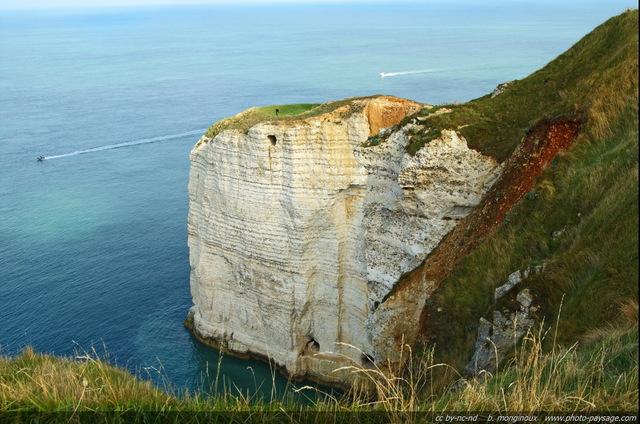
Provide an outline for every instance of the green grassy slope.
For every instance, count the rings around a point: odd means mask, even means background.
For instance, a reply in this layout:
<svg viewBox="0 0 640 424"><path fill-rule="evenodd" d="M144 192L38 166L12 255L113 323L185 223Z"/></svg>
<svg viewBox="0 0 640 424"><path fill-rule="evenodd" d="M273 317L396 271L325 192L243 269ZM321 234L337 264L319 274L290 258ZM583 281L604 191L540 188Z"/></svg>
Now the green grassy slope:
<svg viewBox="0 0 640 424"><path fill-rule="evenodd" d="M471 147L502 161L511 154L526 131L543 116L576 115L586 114L588 121L588 135L602 139L611 129L610 119L616 119L622 109L637 101L638 48L637 9L611 19L585 37L569 50L532 75L509 86L504 93L493 98L488 95L474 101L459 105L449 105L453 112L429 118L426 122L432 128L460 128L460 132L467 138ZM418 134L413 142L419 144L426 134ZM424 114L428 115L430 111L425 109ZM408 147L415 151L417 146Z"/></svg>
<svg viewBox="0 0 640 424"><path fill-rule="evenodd" d="M485 97L458 107L452 113L433 118L433 126L462 125L463 118L479 118L461 130L475 148L500 158L506 157L513 149L525 128L544 116L579 115L583 120L582 132L569 151L560 155L538 180L532 191L514 207L501 227L463 261L451 276L443 282L434 300L433 308L443 308L441 313L433 313L438 357L459 368L468 360L475 341L478 318L491 314L493 289L505 283L510 273L541 263L547 264L547 269L524 283L533 290L536 301L542 306L537 318L551 326L559 315L557 341L570 344L605 326L616 326L637 316L638 275L638 11L634 10L613 18L596 29L573 47L541 70L509 87L505 93L492 99Z"/></svg>

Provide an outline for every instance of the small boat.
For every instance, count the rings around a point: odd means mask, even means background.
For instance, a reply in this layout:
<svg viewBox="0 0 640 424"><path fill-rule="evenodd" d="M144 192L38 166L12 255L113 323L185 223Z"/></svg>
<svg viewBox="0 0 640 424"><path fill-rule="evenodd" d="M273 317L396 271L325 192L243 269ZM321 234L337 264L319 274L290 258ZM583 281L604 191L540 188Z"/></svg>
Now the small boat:
<svg viewBox="0 0 640 424"><path fill-rule="evenodd" d="M38 158L37 156L37 161L44 161L45 159L45 157L43 156L39 156Z"/></svg>

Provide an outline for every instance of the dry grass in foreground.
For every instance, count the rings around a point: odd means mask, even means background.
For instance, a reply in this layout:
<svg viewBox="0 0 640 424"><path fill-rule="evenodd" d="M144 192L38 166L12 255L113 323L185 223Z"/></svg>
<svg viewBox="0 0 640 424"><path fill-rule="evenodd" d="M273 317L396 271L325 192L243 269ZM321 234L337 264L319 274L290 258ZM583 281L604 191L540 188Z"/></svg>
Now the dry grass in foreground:
<svg viewBox="0 0 640 424"><path fill-rule="evenodd" d="M434 391L429 381L432 370L445 365L433 363L430 356L414 361L402 375L388 376L378 370L353 369L353 372L367 372L376 383L375 398L352 395L337 399L327 398L313 405L308 406L277 400L267 403L225 394L210 398L197 395L171 395L91 355L81 355L75 359L54 357L35 353L29 347L17 358L0 357L0 414L27 412L33 413L63 412L65 421L72 417L87 417L81 412L94 411L117 411L130 414L129 418L142 416L146 413L159 413L177 419L176 411L190 411L204 415L209 423L212 412L224 413L227 419L250 422L293 421L351 422L354 413L363 414L375 422L424 422L424 413L434 413L446 411L505 414L521 411L554 411L588 413L608 411L638 411L638 323L629 327L594 332L583 344L544 353L542 347L543 335L528 335L510 362L494 376L466 382L458 391ZM105 422L119 422L123 415L105 415Z"/></svg>

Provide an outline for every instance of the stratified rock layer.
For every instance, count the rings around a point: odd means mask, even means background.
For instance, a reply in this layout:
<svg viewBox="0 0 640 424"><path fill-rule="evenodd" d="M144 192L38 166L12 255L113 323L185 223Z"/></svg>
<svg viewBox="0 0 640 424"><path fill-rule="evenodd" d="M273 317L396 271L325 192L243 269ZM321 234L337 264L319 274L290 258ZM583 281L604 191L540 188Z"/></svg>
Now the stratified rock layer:
<svg viewBox="0 0 640 424"><path fill-rule="evenodd" d="M323 115L297 120L275 120L258 123L245 132L230 128L222 130L211 139L203 137L191 153L189 236L193 306L189 314L195 333L204 339L231 352L270 358L294 377L308 377L343 386L356 383L359 375L341 367L397 360L400 335L388 333L398 326L388 325L406 305L394 298L392 306L383 301L401 275L417 267L438 243L477 204L500 173L496 161L468 148L465 140L453 131L445 131L411 158L405 151L409 133L417 124L412 122L396 130L384 130L425 105L388 96L354 100L348 105ZM385 131L386 140L377 146L364 147L370 135ZM422 303L428 294L416 292L407 302Z"/></svg>

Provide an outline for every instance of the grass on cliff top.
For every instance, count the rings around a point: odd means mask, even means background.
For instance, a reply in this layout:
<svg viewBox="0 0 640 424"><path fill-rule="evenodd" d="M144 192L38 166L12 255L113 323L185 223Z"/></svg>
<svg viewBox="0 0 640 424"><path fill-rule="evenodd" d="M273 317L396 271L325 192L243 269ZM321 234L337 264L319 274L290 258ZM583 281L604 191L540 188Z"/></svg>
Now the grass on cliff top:
<svg viewBox="0 0 640 424"><path fill-rule="evenodd" d="M638 138L638 10L633 10L613 18L596 29L555 61L494 99L481 99L464 113L478 113L494 100L506 105L529 101L530 109L542 116L549 112L539 109L538 100L544 105L555 104L552 114L569 113L582 108L586 108L586 118L581 134L568 151L559 155L536 183L533 189L513 208L500 228L462 261L450 277L444 281L427 308L433 322L433 339L421 341L427 350L435 345L436 357L458 369L465 365L473 352L479 316L490 317L494 308L510 306L493 304L493 290L506 282L510 273L543 263L547 265L543 272L523 281L514 291L530 288L536 305L541 307L534 318L558 328L557 341L567 346L600 330L637 317L638 279ZM483 140L491 135L489 124L498 116L498 109L469 130L469 140ZM511 149L511 141L502 140L512 129L495 131L507 148L491 140L486 144L495 154L504 155ZM516 113L500 109L499 113L513 117ZM540 89L546 86L554 87L552 91Z"/></svg>
<svg viewBox="0 0 640 424"><path fill-rule="evenodd" d="M257 108L257 111L267 116L275 117L276 113L275 112L277 108L279 112L277 116L295 116L308 111L320 105L321 104L288 104L284 105L276 105L261 107Z"/></svg>
<svg viewBox="0 0 640 424"><path fill-rule="evenodd" d="M586 413L596 411L637 411L638 393L638 322L631 326L599 333L578 348L560 348L544 353L541 341L544 335L528 335L524 344L510 364L499 371L494 378L467 382L460 391L435 390L424 383L435 368L444 367L435 363L429 355L415 359L402 375L388 376L377 380L377 389L374 397L347 395L340 399L326 398L312 406L277 400L271 402L257 401L224 393L210 397L197 394L170 394L136 378L128 372L109 365L92 354L73 359L38 354L27 348L16 358L0 357L0 421L15 422L171 422L209 423L214 422L303 422L352 423L425 422L424 412L487 412L503 414L521 411L571 411L575 413ZM376 370L367 370L377 376Z"/></svg>
<svg viewBox="0 0 640 424"><path fill-rule="evenodd" d="M588 131L594 136L600 138L610 131L609 117L617 115L631 101L637 101L638 46L637 9L611 19L582 39L566 52L535 73L508 86L505 92L493 98L488 95L467 103L447 106L452 112L429 116L431 112L426 108L421 114L427 128L436 129L456 129L467 139L470 147L502 161L509 157L528 129L541 118L565 115L584 116L589 122ZM413 137L407 151L414 155L429 139L428 129Z"/></svg>
<svg viewBox="0 0 640 424"><path fill-rule="evenodd" d="M331 112L344 106L350 106L349 111L354 110L354 101L376 96L351 98L319 104L300 104L274 105L261 107L251 108L235 116L221 120L208 129L204 136L211 139L224 130L236 130L241 132L245 132L253 126L261 122L269 122L276 123L285 122L289 123L317 116ZM275 115L275 108L279 109L279 116Z"/></svg>

